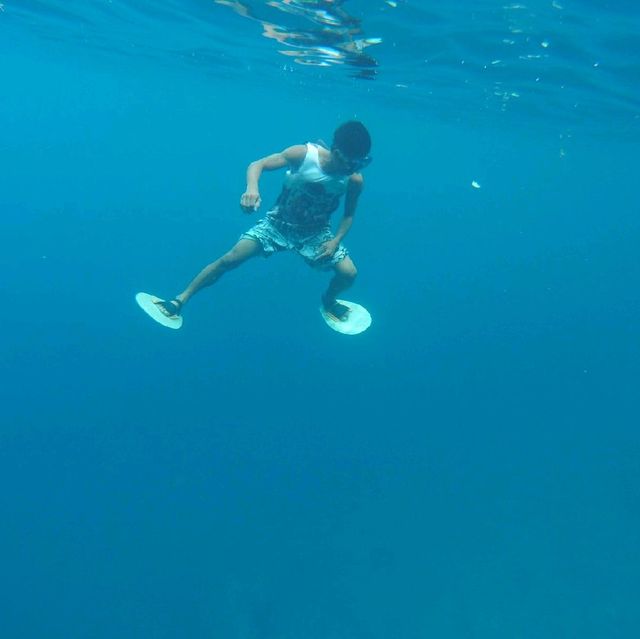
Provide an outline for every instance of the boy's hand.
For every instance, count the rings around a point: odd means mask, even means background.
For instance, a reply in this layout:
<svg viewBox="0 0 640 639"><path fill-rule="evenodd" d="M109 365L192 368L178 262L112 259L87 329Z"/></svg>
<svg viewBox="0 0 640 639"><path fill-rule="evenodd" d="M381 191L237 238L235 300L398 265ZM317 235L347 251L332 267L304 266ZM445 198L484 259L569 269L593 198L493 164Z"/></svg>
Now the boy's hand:
<svg viewBox="0 0 640 639"><path fill-rule="evenodd" d="M338 247L339 242L335 239L332 239L323 243L320 247L319 251L316 257L316 260L319 261L327 260L332 258Z"/></svg>
<svg viewBox="0 0 640 639"><path fill-rule="evenodd" d="M258 191L248 190L241 196L240 205L242 209L245 213L252 213L258 210L261 203L261 199L260 195Z"/></svg>

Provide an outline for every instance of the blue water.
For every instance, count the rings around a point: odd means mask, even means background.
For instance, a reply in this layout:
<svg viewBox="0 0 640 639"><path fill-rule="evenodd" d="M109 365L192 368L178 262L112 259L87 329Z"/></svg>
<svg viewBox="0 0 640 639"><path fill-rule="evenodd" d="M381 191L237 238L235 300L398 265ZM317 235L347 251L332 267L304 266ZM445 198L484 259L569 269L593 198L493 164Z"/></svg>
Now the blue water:
<svg viewBox="0 0 640 639"><path fill-rule="evenodd" d="M0 637L10 639L185 637L274 638L629 639L640 630L639 243L640 11L633 1L460 2L447 9L438 2L214 2L202 0L5 0L0 7L0 220L2 288L0 475ZM169 331L150 321L133 302L137 290L172 296L254 222L238 210L247 162L289 145L330 136L337 123L356 117L372 131L374 158L347 246L361 274L349 297L369 307L375 320L369 331L351 339L329 331L316 310L326 279L292 255L253 260L192 301L182 331ZM282 176L268 173L262 179L263 210L277 197Z"/></svg>

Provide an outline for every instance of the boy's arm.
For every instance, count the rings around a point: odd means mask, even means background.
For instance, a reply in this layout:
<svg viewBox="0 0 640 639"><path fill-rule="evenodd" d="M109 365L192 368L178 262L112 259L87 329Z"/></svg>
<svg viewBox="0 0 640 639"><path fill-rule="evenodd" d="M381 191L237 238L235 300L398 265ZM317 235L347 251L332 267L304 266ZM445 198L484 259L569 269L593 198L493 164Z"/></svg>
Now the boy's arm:
<svg viewBox="0 0 640 639"><path fill-rule="evenodd" d="M357 173L350 176L346 195L345 204L343 217L333 238L323 244L316 258L319 261L325 260L331 258L334 254L343 238L347 235L352 225L359 196L363 189L364 181L361 174Z"/></svg>
<svg viewBox="0 0 640 639"><path fill-rule="evenodd" d="M259 207L261 203L261 199L259 191L259 180L263 171L277 170L286 166L299 166L302 162L306 154L306 145L293 145L280 152L275 153L250 163L246 172L247 186L245 192L241 197L240 205L245 212L250 213L256 211Z"/></svg>
<svg viewBox="0 0 640 639"><path fill-rule="evenodd" d="M347 234L352 225L359 197L362 191L364 185L364 181L361 174L355 173L350 178L347 189L345 200L344 214L335 235L334 240L337 246Z"/></svg>

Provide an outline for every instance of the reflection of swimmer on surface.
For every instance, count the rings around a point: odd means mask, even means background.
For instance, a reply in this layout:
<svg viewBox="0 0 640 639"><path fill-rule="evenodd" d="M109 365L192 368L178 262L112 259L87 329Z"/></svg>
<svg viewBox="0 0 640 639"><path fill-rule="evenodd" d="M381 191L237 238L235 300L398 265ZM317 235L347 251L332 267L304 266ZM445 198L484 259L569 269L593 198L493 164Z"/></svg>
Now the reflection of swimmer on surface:
<svg viewBox="0 0 640 639"><path fill-rule="evenodd" d="M294 58L298 64L326 66L344 64L361 68L358 77L372 77L375 73L372 69L378 66L376 60L364 52L367 47L381 43L381 38L364 38L360 20L349 14L342 8L343 0L269 0L265 5L288 14L303 18L321 26L315 29L293 29L256 16L254 10L239 0L214 0L218 4L229 7L239 15L260 23L263 30L263 36L272 39L293 49L292 51L282 50L280 53Z"/></svg>
<svg viewBox="0 0 640 639"><path fill-rule="evenodd" d="M218 4L230 7L233 10L240 15L244 17L252 18L249 8L247 7L237 0L215 0L216 4Z"/></svg>
<svg viewBox="0 0 640 639"><path fill-rule="evenodd" d="M319 23L333 26L342 27L349 25L360 25L360 20L350 15L339 6L341 3L328 1L308 0L270 0L267 4L282 11L296 15L303 15Z"/></svg>

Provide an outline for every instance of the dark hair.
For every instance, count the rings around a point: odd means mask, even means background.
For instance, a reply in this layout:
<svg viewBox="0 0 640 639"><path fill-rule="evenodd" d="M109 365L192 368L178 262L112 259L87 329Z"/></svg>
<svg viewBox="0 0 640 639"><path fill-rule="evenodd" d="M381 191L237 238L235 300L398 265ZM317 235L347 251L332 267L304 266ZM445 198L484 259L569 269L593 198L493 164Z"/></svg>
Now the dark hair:
<svg viewBox="0 0 640 639"><path fill-rule="evenodd" d="M350 158L362 158L368 155L371 147L371 138L369 133L363 124L358 121L348 121L337 128L334 133L332 148L337 148Z"/></svg>

